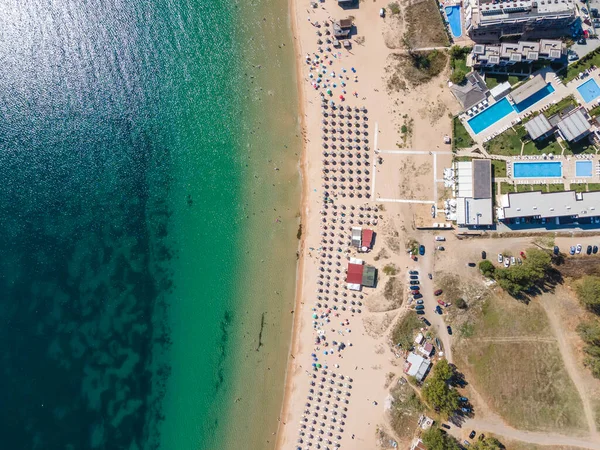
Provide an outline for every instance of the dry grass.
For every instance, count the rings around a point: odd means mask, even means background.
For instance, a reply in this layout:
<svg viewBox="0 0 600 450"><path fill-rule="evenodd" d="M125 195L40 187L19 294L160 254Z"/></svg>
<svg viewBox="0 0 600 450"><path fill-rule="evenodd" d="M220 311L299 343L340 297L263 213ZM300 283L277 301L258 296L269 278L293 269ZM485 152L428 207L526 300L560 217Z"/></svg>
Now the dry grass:
<svg viewBox="0 0 600 450"><path fill-rule="evenodd" d="M573 383L566 371L556 342L553 336L545 313L539 303L543 298L525 304L514 300L503 294L493 292L466 311L454 311L453 321L462 322L454 348L455 361L468 380L490 407L513 427L528 430L583 430L585 426L581 401ZM460 333L467 328L469 333Z"/></svg>
<svg viewBox="0 0 600 450"><path fill-rule="evenodd" d="M405 15L404 13L406 33L404 40L408 42L412 48L449 46L449 41L447 32L438 9L438 3L434 0L415 0L405 7Z"/></svg>
<svg viewBox="0 0 600 450"><path fill-rule="evenodd" d="M390 413L390 424L397 436L409 436L413 433L420 415L425 409L418 396L409 384L396 384L390 393L394 399Z"/></svg>
<svg viewBox="0 0 600 450"><path fill-rule="evenodd" d="M459 368L463 369L469 380L486 401L486 403L505 419L507 423L516 428L528 430L573 430L582 431L586 428L582 410L582 404L574 385L565 370L557 345L551 342L492 342L473 339L460 344L460 350L455 352L460 358Z"/></svg>

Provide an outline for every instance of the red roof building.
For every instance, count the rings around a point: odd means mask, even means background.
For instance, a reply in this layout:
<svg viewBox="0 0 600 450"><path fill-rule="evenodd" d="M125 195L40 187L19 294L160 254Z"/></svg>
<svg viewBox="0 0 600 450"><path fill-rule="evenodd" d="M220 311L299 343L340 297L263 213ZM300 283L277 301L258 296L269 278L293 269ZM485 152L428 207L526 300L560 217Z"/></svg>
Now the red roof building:
<svg viewBox="0 0 600 450"><path fill-rule="evenodd" d="M361 285L362 283L364 266L361 264L357 264L349 263L347 271L347 277L346 279L347 283L356 284Z"/></svg>
<svg viewBox="0 0 600 450"><path fill-rule="evenodd" d="M374 230L364 229L362 231L362 239L361 237L363 247L372 248L372 244L374 232L372 231Z"/></svg>

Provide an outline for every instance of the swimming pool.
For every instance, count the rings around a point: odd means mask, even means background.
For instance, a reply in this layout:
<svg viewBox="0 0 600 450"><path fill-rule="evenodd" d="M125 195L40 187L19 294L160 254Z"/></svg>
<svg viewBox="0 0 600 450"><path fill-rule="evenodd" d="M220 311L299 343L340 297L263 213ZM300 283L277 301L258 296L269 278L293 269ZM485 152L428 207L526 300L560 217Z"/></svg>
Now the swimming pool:
<svg viewBox="0 0 600 450"><path fill-rule="evenodd" d="M479 133L514 111L513 107L510 103L507 98L503 98L503 99L484 110L480 113L467 121L467 122L475 134L479 134Z"/></svg>
<svg viewBox="0 0 600 450"><path fill-rule="evenodd" d="M590 177L592 176L593 166L593 162L591 161L576 161L576 176L579 177Z"/></svg>
<svg viewBox="0 0 600 450"><path fill-rule="evenodd" d="M521 112L530 107L544 98L548 95L555 91L555 90L549 82L546 86L535 93L521 102L514 105L516 111Z"/></svg>
<svg viewBox="0 0 600 450"><path fill-rule="evenodd" d="M513 162L513 178L541 178L545 177L554 178L562 177L562 163L555 161L547 161L543 162Z"/></svg>
<svg viewBox="0 0 600 450"><path fill-rule="evenodd" d="M580 94L583 98L586 103L588 103L596 98L600 96L600 88L593 78L578 86L577 89Z"/></svg>
<svg viewBox="0 0 600 450"><path fill-rule="evenodd" d="M453 6L449 6L445 7L445 11L450 27L453 36L457 38L462 35L461 17L461 9L460 5L455 5Z"/></svg>

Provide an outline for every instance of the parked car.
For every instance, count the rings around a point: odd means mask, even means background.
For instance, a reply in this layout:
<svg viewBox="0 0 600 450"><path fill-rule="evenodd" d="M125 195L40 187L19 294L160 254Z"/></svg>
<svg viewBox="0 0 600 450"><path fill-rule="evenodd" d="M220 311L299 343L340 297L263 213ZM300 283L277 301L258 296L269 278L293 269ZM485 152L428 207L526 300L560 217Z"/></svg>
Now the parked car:
<svg viewBox="0 0 600 450"><path fill-rule="evenodd" d="M520 256L524 259L526 259L526 255L522 250L520 253Z"/></svg>
<svg viewBox="0 0 600 450"><path fill-rule="evenodd" d="M436 236L435 239L435 241L444 241L446 240L445 237L441 236Z"/></svg>
<svg viewBox="0 0 600 450"><path fill-rule="evenodd" d="M582 250L582 246L581 244L577 244L576 249L576 254L580 254Z"/></svg>
<svg viewBox="0 0 600 450"><path fill-rule="evenodd" d="M417 280L419 279L418 275L410 275L410 277L408 277L412 280Z"/></svg>
<svg viewBox="0 0 600 450"><path fill-rule="evenodd" d="M448 424L442 423L441 426L442 427L446 429L450 429L451 428Z"/></svg>
<svg viewBox="0 0 600 450"><path fill-rule="evenodd" d="M419 289L419 286L412 285L410 286L409 287L410 290L419 291L420 287Z"/></svg>
<svg viewBox="0 0 600 450"><path fill-rule="evenodd" d="M428 277L431 281L432 277L432 274L430 273L428 273Z"/></svg>
<svg viewBox="0 0 600 450"><path fill-rule="evenodd" d="M449 335L452 335L452 330L451 326L448 325L447 327L447 331Z"/></svg>
<svg viewBox="0 0 600 450"><path fill-rule="evenodd" d="M590 245L588 245L586 250L586 254L589 255L593 254L592 253L592 246Z"/></svg>
<svg viewBox="0 0 600 450"><path fill-rule="evenodd" d="M443 313L441 308L438 304L435 309L435 312L440 315L442 315L442 313Z"/></svg>
<svg viewBox="0 0 600 450"><path fill-rule="evenodd" d="M598 251L598 246L594 245L593 248L593 254L596 254Z"/></svg>
<svg viewBox="0 0 600 450"><path fill-rule="evenodd" d="M424 315L425 313L425 311L423 310L416 310L416 314L419 315Z"/></svg>
<svg viewBox="0 0 600 450"><path fill-rule="evenodd" d="M559 254L559 248L558 246L554 246L554 247L553 251L554 255L558 256Z"/></svg>
<svg viewBox="0 0 600 450"><path fill-rule="evenodd" d="M440 305L446 307L447 305L443 300L439 299L438 298L437 303Z"/></svg>
<svg viewBox="0 0 600 450"><path fill-rule="evenodd" d="M428 326L431 326L431 323L424 317L423 317L419 319L421 320L421 321Z"/></svg>
<svg viewBox="0 0 600 450"><path fill-rule="evenodd" d="M439 246L435 248L439 251L443 251L446 249L442 246Z"/></svg>
<svg viewBox="0 0 600 450"><path fill-rule="evenodd" d="M425 249L424 245L420 245L419 248L419 253L422 257L425 253Z"/></svg>
<svg viewBox="0 0 600 450"><path fill-rule="evenodd" d="M411 275L418 275L419 272L415 270L410 270L409 273Z"/></svg>
<svg viewBox="0 0 600 450"><path fill-rule="evenodd" d="M423 310L425 307L422 305L416 305L415 308L415 310Z"/></svg>
<svg viewBox="0 0 600 450"><path fill-rule="evenodd" d="M472 267L476 267L476 263L472 262L469 262L468 264L467 262L467 266Z"/></svg>
<svg viewBox="0 0 600 450"><path fill-rule="evenodd" d="M513 264L513 266L516 262L516 260L514 256L512 256L511 259L511 264Z"/></svg>
<svg viewBox="0 0 600 450"><path fill-rule="evenodd" d="M471 413L471 409L467 407L462 407L461 410L464 413Z"/></svg>
<svg viewBox="0 0 600 450"><path fill-rule="evenodd" d="M434 290L434 295L438 296L442 294L444 292L440 289L439 289L435 291Z"/></svg>
<svg viewBox="0 0 600 450"><path fill-rule="evenodd" d="M589 14L587 8L585 7L581 7L581 11L585 14Z"/></svg>
<svg viewBox="0 0 600 450"><path fill-rule="evenodd" d="M472 430L470 434L469 433L469 438L472 439L476 436L476 434L475 430Z"/></svg>
<svg viewBox="0 0 600 450"><path fill-rule="evenodd" d="M418 293L419 294L414 294L413 297L413 299L418 300L416 299L420 299L424 296L422 294Z"/></svg>
<svg viewBox="0 0 600 450"><path fill-rule="evenodd" d="M521 258L517 258L517 263L518 265L522 265L522 260Z"/></svg>
<svg viewBox="0 0 600 450"><path fill-rule="evenodd" d="M465 447L469 447L470 445L470 443L466 440L464 440L463 444Z"/></svg>
<svg viewBox="0 0 600 450"><path fill-rule="evenodd" d="M509 257L505 257L504 260L504 265L507 269L510 265L510 259Z"/></svg>
<svg viewBox="0 0 600 450"><path fill-rule="evenodd" d="M416 301L417 305L423 305L424 301L421 299L420 299Z"/></svg>
<svg viewBox="0 0 600 450"><path fill-rule="evenodd" d="M481 253L481 257L484 261L486 259L487 255L485 251L482 251Z"/></svg>
<svg viewBox="0 0 600 450"><path fill-rule="evenodd" d="M502 263L503 261L503 256L500 252L497 257L497 259L498 263Z"/></svg>
<svg viewBox="0 0 600 450"><path fill-rule="evenodd" d="M575 246L571 246L570 249L569 253L571 254L569 255L574 255L576 250L576 247Z"/></svg>
<svg viewBox="0 0 600 450"><path fill-rule="evenodd" d="M412 285L418 285L421 283L417 280L410 280L409 284Z"/></svg>
<svg viewBox="0 0 600 450"><path fill-rule="evenodd" d="M466 402L464 403L468 402L468 398L464 397L459 397L459 401L462 402Z"/></svg>

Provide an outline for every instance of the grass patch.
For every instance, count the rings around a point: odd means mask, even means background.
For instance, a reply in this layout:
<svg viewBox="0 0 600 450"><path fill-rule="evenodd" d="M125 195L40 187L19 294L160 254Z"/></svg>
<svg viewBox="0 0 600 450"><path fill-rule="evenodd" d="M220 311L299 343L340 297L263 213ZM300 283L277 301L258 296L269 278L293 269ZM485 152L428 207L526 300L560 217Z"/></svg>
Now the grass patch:
<svg viewBox="0 0 600 450"><path fill-rule="evenodd" d="M488 88L491 89L499 84L503 83L507 81L509 82L511 86L515 85L520 81L519 77L513 76L501 75L489 74L485 74L485 81Z"/></svg>
<svg viewBox="0 0 600 450"><path fill-rule="evenodd" d="M577 192L586 192L587 190L587 183L571 183L570 186L570 190L573 190Z"/></svg>
<svg viewBox="0 0 600 450"><path fill-rule="evenodd" d="M466 59L472 48L467 46L463 47L456 45L450 48L450 57L451 55L450 63L453 70L462 70L465 74L470 71L467 66Z"/></svg>
<svg viewBox="0 0 600 450"><path fill-rule="evenodd" d="M467 310L470 325L464 330L473 337L462 337L455 346L458 367L491 407L513 427L529 430L564 429L581 429L585 427L580 399L565 369L545 313L538 300L534 300L527 304L515 301L505 294L486 298L480 309ZM500 370L503 376L497 376Z"/></svg>
<svg viewBox="0 0 600 450"><path fill-rule="evenodd" d="M507 194L513 192L515 192L515 189L513 184L505 182L502 182L500 192L501 190L501 194Z"/></svg>
<svg viewBox="0 0 600 450"><path fill-rule="evenodd" d="M529 184L517 184L516 187L516 191L519 192L530 192L534 190L533 187L533 185Z"/></svg>
<svg viewBox="0 0 600 450"><path fill-rule="evenodd" d="M494 154L508 156L521 155L522 140L526 134L524 127L517 127L514 129L510 128L503 133L486 143L486 148L489 153Z"/></svg>
<svg viewBox="0 0 600 450"><path fill-rule="evenodd" d="M562 149L557 141L554 137L550 137L542 141L529 141L524 145L523 150L523 155L537 155L553 153L555 155L559 155L562 153Z"/></svg>
<svg viewBox="0 0 600 450"><path fill-rule="evenodd" d="M413 346L415 337L417 332L423 325L414 312L410 311L405 316L400 319L394 328L391 335L393 344L398 345L404 350L410 350Z"/></svg>
<svg viewBox="0 0 600 450"><path fill-rule="evenodd" d="M389 392L393 398L392 407L390 411L390 423L397 436L409 436L416 428L419 417L425 410L425 408L419 397L412 387L407 383L402 384L398 384Z"/></svg>
<svg viewBox="0 0 600 450"><path fill-rule="evenodd" d="M600 183L588 183L588 190L591 191L600 191Z"/></svg>
<svg viewBox="0 0 600 450"><path fill-rule="evenodd" d="M600 105L592 109L588 112L591 117L597 117L599 114L600 116Z"/></svg>
<svg viewBox="0 0 600 450"><path fill-rule="evenodd" d="M469 344L461 346L460 357L464 359L470 375L469 379L491 407L503 417L509 425L520 429L531 430L583 430L585 426L581 401L573 383L566 372L556 343L548 342L478 342L472 338ZM502 371L503 377L498 377L498 370Z"/></svg>
<svg viewBox="0 0 600 450"><path fill-rule="evenodd" d="M567 68L563 81L565 83L566 83L574 79L581 72L589 68L593 65L600 66L600 50L596 50L586 55L582 58Z"/></svg>
<svg viewBox="0 0 600 450"><path fill-rule="evenodd" d="M586 137L577 142L571 142L565 141L564 144L565 147L564 154L596 154L596 148L593 144L592 145Z"/></svg>
<svg viewBox="0 0 600 450"><path fill-rule="evenodd" d="M547 192L560 192L565 190L565 188L564 184L549 184L547 187Z"/></svg>
<svg viewBox="0 0 600 450"><path fill-rule="evenodd" d="M407 89L409 84L415 86L426 83L443 72L447 66L448 60L448 53L444 50L433 50L429 51L416 52L412 51L407 54L394 54L390 55L389 63L386 69L387 75L387 89L391 92L399 92Z"/></svg>
<svg viewBox="0 0 600 450"><path fill-rule="evenodd" d="M425 0L420 2L408 5L405 9L404 16L407 30L404 37L405 44L409 49L414 48L428 47L449 46L450 43L447 30L442 18L438 7L438 3L434 0Z"/></svg>
<svg viewBox="0 0 600 450"><path fill-rule="evenodd" d="M392 3L388 4L388 9L389 9L391 14L394 15L399 15L401 12L400 6L399 6L398 2L390 2Z"/></svg>
<svg viewBox="0 0 600 450"><path fill-rule="evenodd" d="M556 104L550 106L550 107L542 113L548 118L552 116L561 111L568 106L576 106L578 105L573 95L570 95L558 101Z"/></svg>
<svg viewBox="0 0 600 450"><path fill-rule="evenodd" d="M453 118L453 127L452 146L454 150L464 148L472 147L475 143L467 131L465 127L458 117Z"/></svg>
<svg viewBox="0 0 600 450"><path fill-rule="evenodd" d="M386 264L388 265L384 266L382 270L384 274L388 275L389 276L393 276L397 274L398 272L398 267L393 264Z"/></svg>
<svg viewBox="0 0 600 450"><path fill-rule="evenodd" d="M492 172L492 177L506 177L506 162L502 160L491 160Z"/></svg>

